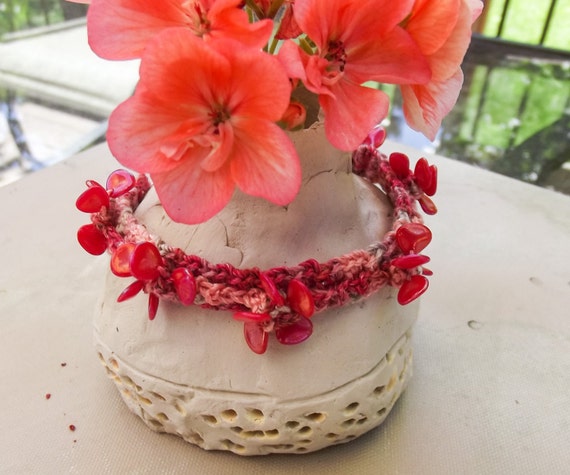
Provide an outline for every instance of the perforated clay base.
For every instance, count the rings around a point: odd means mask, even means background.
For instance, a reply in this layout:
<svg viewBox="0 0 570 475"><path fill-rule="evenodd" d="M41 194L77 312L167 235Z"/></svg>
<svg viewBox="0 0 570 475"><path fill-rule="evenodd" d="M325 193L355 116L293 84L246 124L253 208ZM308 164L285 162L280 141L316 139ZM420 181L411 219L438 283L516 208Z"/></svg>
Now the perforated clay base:
<svg viewBox="0 0 570 475"><path fill-rule="evenodd" d="M96 342L99 357L128 407L153 430L177 435L189 442L208 450L228 450L240 455L259 455L273 453L308 453L331 445L348 442L382 423L406 386L411 374L412 352L409 329L370 372L329 392L305 399L282 400L262 395L211 390L170 383L151 375L141 373L121 361L100 342Z"/></svg>

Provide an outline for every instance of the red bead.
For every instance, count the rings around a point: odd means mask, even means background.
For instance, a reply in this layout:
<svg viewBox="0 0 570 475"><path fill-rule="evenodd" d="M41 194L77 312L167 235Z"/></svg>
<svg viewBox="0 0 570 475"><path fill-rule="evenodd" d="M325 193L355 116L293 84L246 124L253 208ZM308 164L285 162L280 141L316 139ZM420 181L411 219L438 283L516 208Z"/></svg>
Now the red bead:
<svg viewBox="0 0 570 475"><path fill-rule="evenodd" d="M428 227L420 223L406 223L399 227L396 232L396 240L401 250L405 253L412 252L416 254L420 253L431 241L432 237L432 233Z"/></svg>
<svg viewBox="0 0 570 475"><path fill-rule="evenodd" d="M100 211L102 207L109 207L109 196L106 190L100 185L95 183L84 191L76 200L76 206L78 210L88 213L95 213Z"/></svg>
<svg viewBox="0 0 570 475"><path fill-rule="evenodd" d="M432 276L434 272L429 269L424 267L423 269L422 267L422 275L427 276Z"/></svg>
<svg viewBox="0 0 570 475"><path fill-rule="evenodd" d="M117 299L117 302L122 302L131 298L135 296L142 290L144 286L144 282L137 280L125 288L121 293Z"/></svg>
<svg viewBox="0 0 570 475"><path fill-rule="evenodd" d="M425 192L426 188L430 187L431 181L431 174L428 162L426 158L420 158L417 162L414 169L414 178L418 186Z"/></svg>
<svg viewBox="0 0 570 475"><path fill-rule="evenodd" d="M287 294L290 308L298 314L309 319L314 314L315 310L314 300L309 289L300 280L292 279L288 285Z"/></svg>
<svg viewBox="0 0 570 475"><path fill-rule="evenodd" d="M130 267L130 259L136 245L130 242L128 243L124 243L118 246L113 253L111 257L110 264L111 271L116 275L120 277L127 277L132 275Z"/></svg>
<svg viewBox="0 0 570 475"><path fill-rule="evenodd" d="M120 196L126 193L131 190L134 186L136 181L134 176L129 172L123 169L119 169L111 173L108 178L106 182L106 187L111 197L115 197Z"/></svg>
<svg viewBox="0 0 570 475"><path fill-rule="evenodd" d="M368 134L363 144L371 147L375 149L379 148L384 142L386 138L386 131L383 126L378 125L371 130Z"/></svg>
<svg viewBox="0 0 570 475"><path fill-rule="evenodd" d="M271 318L269 314L265 313L241 312L236 312L233 314L233 318L239 321L247 322L260 323L269 321Z"/></svg>
<svg viewBox="0 0 570 475"><path fill-rule="evenodd" d="M428 256L416 254L410 254L401 256L391 261L391 265L404 269L412 269L416 267L420 266L430 261L430 259Z"/></svg>
<svg viewBox="0 0 570 475"><path fill-rule="evenodd" d="M80 227L77 233L77 240L84 250L93 255L101 255L107 250L107 242L105 237L101 231L93 224L88 224Z"/></svg>
<svg viewBox="0 0 570 475"><path fill-rule="evenodd" d="M438 171L436 166L432 164L429 168L431 177L430 178L430 183L429 187L425 188L423 188L423 191L429 196L434 196L437 190Z"/></svg>
<svg viewBox="0 0 570 475"><path fill-rule="evenodd" d="M403 283L398 292L397 298L399 305L405 305L411 302L423 294L427 289L429 285L427 278L422 275L414 275L408 280Z"/></svg>
<svg viewBox="0 0 570 475"><path fill-rule="evenodd" d="M304 317L300 317L296 322L284 325L276 328L275 333L277 339L281 344L290 345L298 344L309 338L313 332L313 326L312 321Z"/></svg>
<svg viewBox="0 0 570 475"><path fill-rule="evenodd" d="M437 213L437 208L432 200L425 194L423 194L418 200L420 206L425 213L429 215L433 215Z"/></svg>
<svg viewBox="0 0 570 475"><path fill-rule="evenodd" d="M185 305L190 305L194 303L197 291L195 278L188 269L181 267L174 270L171 275L177 295L181 303Z"/></svg>
<svg viewBox="0 0 570 475"><path fill-rule="evenodd" d="M160 301L158 296L157 295L153 293L149 293L148 304L148 316L151 321L156 317L157 312L159 304Z"/></svg>
<svg viewBox="0 0 570 475"><path fill-rule="evenodd" d="M257 323L253 322L244 322L244 337L247 344L252 351L257 354L262 354L266 352L268 344L268 333L264 330L263 326Z"/></svg>
<svg viewBox="0 0 570 475"><path fill-rule="evenodd" d="M134 250L131 255L130 264L130 268L133 276L138 279L148 281L156 279L160 275L159 266L163 264L162 257L158 249L153 243L146 241L136 245Z"/></svg>
<svg viewBox="0 0 570 475"><path fill-rule="evenodd" d="M260 281L263 288L269 297L273 305L278 306L284 306L284 299L283 297L277 288L274 281L265 274L260 272L259 278L260 276Z"/></svg>
<svg viewBox="0 0 570 475"><path fill-rule="evenodd" d="M102 189L102 185L100 185L97 181L93 180L86 180L86 186L89 188L95 186L101 187Z"/></svg>
<svg viewBox="0 0 570 475"><path fill-rule="evenodd" d="M403 179L407 177L410 173L409 164L409 160L408 156L403 153L395 152L390 154L389 158L389 162L392 169L398 178Z"/></svg>
<svg viewBox="0 0 570 475"><path fill-rule="evenodd" d="M436 193L437 187L437 168L434 164L430 166L425 158L421 158L416 164L414 171L414 178L417 184L428 196L432 196Z"/></svg>

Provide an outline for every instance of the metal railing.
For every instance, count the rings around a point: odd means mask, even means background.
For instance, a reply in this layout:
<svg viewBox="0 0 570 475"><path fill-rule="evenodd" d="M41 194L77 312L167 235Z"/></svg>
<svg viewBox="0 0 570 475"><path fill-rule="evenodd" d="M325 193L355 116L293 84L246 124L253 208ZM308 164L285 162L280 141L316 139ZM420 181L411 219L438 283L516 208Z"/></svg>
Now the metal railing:
<svg viewBox="0 0 570 475"><path fill-rule="evenodd" d="M513 40L512 25L524 14L521 9L520 0L483 0L485 6L481 15L474 26L474 32L499 39ZM541 14L533 18L533 25L527 25L526 32L518 32L517 36L521 36L516 41L526 44L531 44L541 46L548 46L553 33L560 37L560 28L568 32L567 26L557 18L557 14L567 14L567 7L564 3L557 0L549 0L548 7L545 0L539 4L533 4ZM554 46L554 48L566 50L566 46Z"/></svg>
<svg viewBox="0 0 570 475"><path fill-rule="evenodd" d="M554 12L558 0L551 0L545 21L543 25L541 35L538 44L543 45L546 39L548 33L551 26ZM497 30L496 37L502 37L505 27L511 5L511 0L505 0L503 8L500 22Z"/></svg>

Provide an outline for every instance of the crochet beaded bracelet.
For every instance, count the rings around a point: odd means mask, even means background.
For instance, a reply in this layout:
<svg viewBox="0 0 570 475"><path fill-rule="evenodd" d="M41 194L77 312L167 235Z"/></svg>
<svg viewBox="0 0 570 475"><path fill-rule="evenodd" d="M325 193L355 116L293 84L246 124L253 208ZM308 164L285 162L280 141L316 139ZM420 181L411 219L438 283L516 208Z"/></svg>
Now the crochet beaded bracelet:
<svg viewBox="0 0 570 475"><path fill-rule="evenodd" d="M372 144L363 144L352 155L353 172L382 188L394 207L394 220L392 228L381 240L372 244L365 250L359 250L322 262L310 259L293 267L278 267L266 270L236 268L229 264L213 264L195 255L189 255L150 235L145 226L137 222L134 212L152 185L144 174L136 178L126 170L117 170L109 176L105 187L92 180L86 182L88 188L77 199L76 205L79 210L91 214L91 223L81 227L76 235L80 244L89 254L98 255L109 250L111 271L117 276L136 278L117 298L120 303L144 291L148 296L148 315L151 320L155 318L160 299L166 299L186 305L196 305L206 308L232 311L235 319L244 322L244 337L250 349L259 354L266 352L269 332L273 332L281 344L297 344L307 339L313 332L312 316L328 308L343 305L368 296L387 285L399 288L397 298L401 305L408 304L426 291L431 271L423 267L430 258L419 253L431 242L432 232L423 224L414 202L418 201L425 214L435 214L437 209L429 197L435 194L437 183L437 168L422 157L416 164L413 173L409 168L409 159L404 153L393 153L388 157L379 152Z"/></svg>

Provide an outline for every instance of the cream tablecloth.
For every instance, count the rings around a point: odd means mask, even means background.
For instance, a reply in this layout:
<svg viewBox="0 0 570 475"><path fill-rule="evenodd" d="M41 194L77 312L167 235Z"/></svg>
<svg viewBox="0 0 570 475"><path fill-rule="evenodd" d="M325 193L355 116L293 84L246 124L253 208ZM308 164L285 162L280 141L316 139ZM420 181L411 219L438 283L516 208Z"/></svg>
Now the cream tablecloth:
<svg viewBox="0 0 570 475"><path fill-rule="evenodd" d="M206 452L172 436L155 434L125 408L114 386L107 378L92 348L92 311L101 288L107 257L93 258L82 251L75 241L75 231L87 218L73 208L76 196L84 189L84 179L103 180L117 165L104 145L0 189L0 422L0 473L63 473L312 474L538 474L570 473L570 198L439 157L432 158L440 169L440 188L435 198L441 213L426 220L436 236L428 249L435 275L424 298L415 332L414 378L384 425L353 442L308 455L244 458L228 453Z"/></svg>

